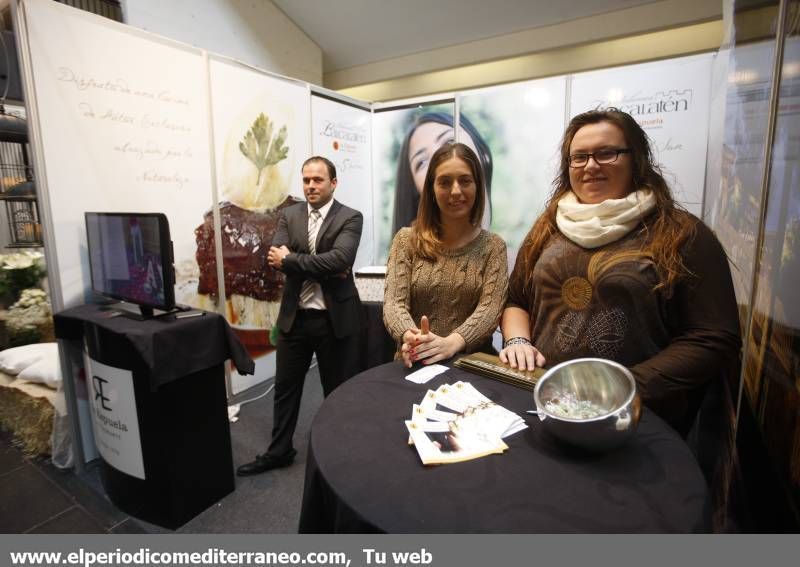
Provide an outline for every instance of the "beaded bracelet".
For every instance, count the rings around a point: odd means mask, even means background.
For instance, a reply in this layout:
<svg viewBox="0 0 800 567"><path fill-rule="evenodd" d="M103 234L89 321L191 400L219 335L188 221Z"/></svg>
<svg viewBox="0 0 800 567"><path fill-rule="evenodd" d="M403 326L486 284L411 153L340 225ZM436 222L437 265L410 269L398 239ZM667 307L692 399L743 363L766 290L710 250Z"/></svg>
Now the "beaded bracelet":
<svg viewBox="0 0 800 567"><path fill-rule="evenodd" d="M532 346L532 344L530 340L524 337L514 337L506 340L503 344L503 348L514 345L521 344L525 345Z"/></svg>

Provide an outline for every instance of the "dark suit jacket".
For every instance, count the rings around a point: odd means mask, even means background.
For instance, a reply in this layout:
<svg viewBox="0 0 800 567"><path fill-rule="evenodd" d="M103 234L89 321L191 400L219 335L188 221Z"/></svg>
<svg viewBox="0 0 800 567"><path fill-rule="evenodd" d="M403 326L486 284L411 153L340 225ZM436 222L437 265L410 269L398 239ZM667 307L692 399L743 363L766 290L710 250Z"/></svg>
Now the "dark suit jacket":
<svg viewBox="0 0 800 567"><path fill-rule="evenodd" d="M362 232L363 218L361 213L334 200L329 212L319 230L315 246L317 252L314 256L308 252L308 206L306 202L298 203L283 210L271 245L278 247L285 244L292 252L283 259L282 270L286 277L277 325L285 333L290 332L299 304L299 297L303 283L307 278L321 283L325 303L330 315L335 336L339 338L355 334L362 326L362 308L354 282L352 270ZM346 272L346 277L339 276Z"/></svg>

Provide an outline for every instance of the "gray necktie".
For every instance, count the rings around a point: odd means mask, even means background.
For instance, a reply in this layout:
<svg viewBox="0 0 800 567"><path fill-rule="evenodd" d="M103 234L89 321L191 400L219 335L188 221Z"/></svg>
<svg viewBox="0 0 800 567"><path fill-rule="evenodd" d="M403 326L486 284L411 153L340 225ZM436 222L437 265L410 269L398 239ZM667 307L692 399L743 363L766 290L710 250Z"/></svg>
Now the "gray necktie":
<svg viewBox="0 0 800 567"><path fill-rule="evenodd" d="M310 255L316 254L316 240L321 223L321 213L313 208L309 214L308 229L308 246ZM314 292L314 282L308 279L303 282L300 294L300 299L302 303L305 303L311 299L312 299Z"/></svg>

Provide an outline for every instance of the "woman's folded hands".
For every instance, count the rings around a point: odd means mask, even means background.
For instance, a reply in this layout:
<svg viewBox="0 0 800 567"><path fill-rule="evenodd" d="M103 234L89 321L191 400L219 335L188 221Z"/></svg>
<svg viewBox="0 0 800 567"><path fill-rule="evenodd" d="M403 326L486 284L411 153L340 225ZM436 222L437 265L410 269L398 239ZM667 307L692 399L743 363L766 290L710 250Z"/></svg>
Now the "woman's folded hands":
<svg viewBox="0 0 800 567"><path fill-rule="evenodd" d="M414 362L420 361L424 364L431 364L448 359L466 348L466 342L459 333L452 333L446 337L442 337L430 331L428 318L422 315L419 328L413 328L406 331L403 336L403 344L401 348L401 353L405 367L411 368Z"/></svg>

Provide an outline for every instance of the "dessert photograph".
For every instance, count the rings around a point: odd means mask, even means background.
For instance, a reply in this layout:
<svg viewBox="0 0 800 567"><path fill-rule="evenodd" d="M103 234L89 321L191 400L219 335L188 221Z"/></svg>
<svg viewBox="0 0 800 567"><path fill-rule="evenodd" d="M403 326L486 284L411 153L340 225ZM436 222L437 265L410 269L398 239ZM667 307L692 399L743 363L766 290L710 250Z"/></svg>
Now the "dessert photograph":
<svg viewBox="0 0 800 567"><path fill-rule="evenodd" d="M301 200L289 194L293 183L299 185L299 165L295 163L300 157L294 144L290 143L293 134L292 109L274 98L264 95L254 99L240 110L224 129L217 130L222 137L218 143L218 190L224 282L224 315L253 358L261 357L273 351L270 332L277 319L284 279L283 274L267 265L267 256L282 210ZM196 248L195 257L176 264L176 301L207 310L218 311L221 294L218 284L213 207L208 207L194 230Z"/></svg>

